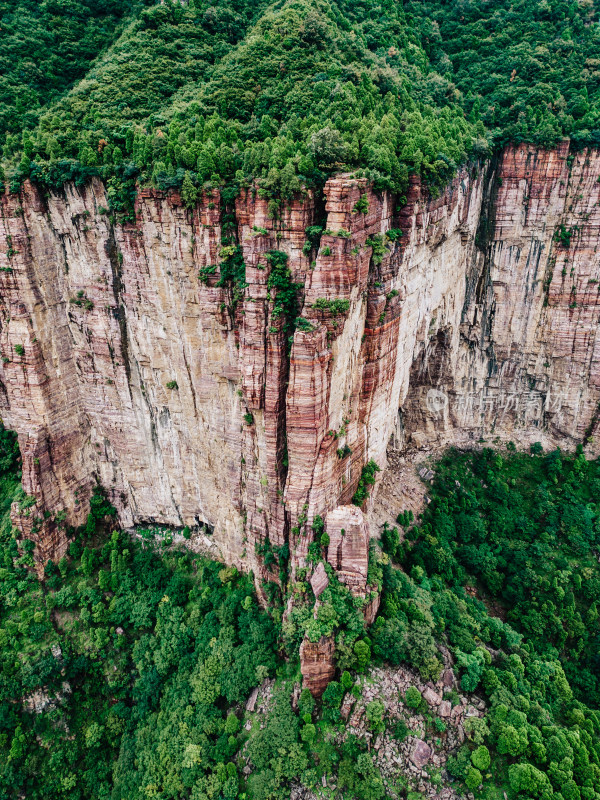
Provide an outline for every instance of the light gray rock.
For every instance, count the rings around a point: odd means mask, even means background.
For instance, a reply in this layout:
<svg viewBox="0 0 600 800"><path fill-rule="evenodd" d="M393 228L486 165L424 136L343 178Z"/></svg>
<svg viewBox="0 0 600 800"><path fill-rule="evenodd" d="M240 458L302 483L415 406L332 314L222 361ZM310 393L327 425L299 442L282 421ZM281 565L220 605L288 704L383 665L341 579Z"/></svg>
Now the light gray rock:
<svg viewBox="0 0 600 800"><path fill-rule="evenodd" d="M432 689L427 686L423 692L423 696L427 703L431 706L438 706L442 701L441 697Z"/></svg>
<svg viewBox="0 0 600 800"><path fill-rule="evenodd" d="M251 712L255 710L256 703L258 696L259 691L259 687L255 687L249 697L246 704L246 711Z"/></svg>
<svg viewBox="0 0 600 800"><path fill-rule="evenodd" d="M316 598L318 598L328 585L329 581L326 571L322 562L319 563L310 579L311 587Z"/></svg>
<svg viewBox="0 0 600 800"><path fill-rule="evenodd" d="M444 670L442 678L444 687L451 688L454 686L455 681L455 677L454 673L452 669Z"/></svg>

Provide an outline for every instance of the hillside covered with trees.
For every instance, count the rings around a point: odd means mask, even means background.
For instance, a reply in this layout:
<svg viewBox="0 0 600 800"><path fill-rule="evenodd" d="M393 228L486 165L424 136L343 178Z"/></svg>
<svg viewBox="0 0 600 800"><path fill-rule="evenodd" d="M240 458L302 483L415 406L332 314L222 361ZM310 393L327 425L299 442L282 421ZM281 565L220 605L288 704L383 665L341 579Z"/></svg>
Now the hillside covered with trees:
<svg viewBox="0 0 600 800"><path fill-rule="evenodd" d="M216 561L189 546L190 528L142 527L122 531L100 485L94 489L85 525L67 529L69 548L60 561L35 564L34 545L10 524L12 503L27 518L37 502L22 489L17 438L0 423L0 800L314 800L426 800L443 791L445 800L600 800L600 464L577 452L517 451L516 445L450 451L430 466L426 506L418 517L399 507L395 526L386 524L370 542L366 598L352 593L328 560L331 540L322 517L303 511L296 530L310 536L301 567L291 561L290 542L255 541L263 580ZM242 248L235 237L234 197L251 183L276 206L307 186L320 190L329 176L342 171L369 178L376 190L390 189L401 207L412 175L420 176L434 196L462 164L490 157L509 141L551 147L568 136L576 149L600 145L600 6L598 0L79 0L0 0L0 190L17 192L28 178L45 193L98 178L107 185L111 220L136 221L133 203L139 186L179 190L185 207L192 208L204 189L219 188L223 212L219 282L235 283L233 306L246 287ZM260 251L269 264L265 287L276 318L285 315L284 336L311 322L298 316L298 294L284 249ZM335 675L318 701L301 685L300 644L334 644ZM383 466L368 460L352 501L361 508ZM337 319L351 310L348 298L318 297L312 307ZM12 344L19 385L34 385L23 340ZM401 229L367 239L373 266ZM65 305L74 313L95 309L82 287ZM310 254L328 231L312 224L304 248ZM576 230L560 225L554 239L565 252ZM2 268L7 281L37 267L32 263ZM369 628L363 610L378 594L382 602ZM2 325L19 305L18 286L6 304ZM208 284L218 265L201 266L198 280ZM368 212L367 194L357 194L354 214ZM353 454L343 438L333 460ZM318 568L323 585L317 599L311 579ZM81 327L99 349L110 342ZM217 373L233 397L230 370ZM242 416L245 433L256 423L250 410ZM114 248L114 286L123 255ZM124 337L118 297L114 325ZM171 376L165 390L178 394L178 382ZM401 299L395 287L381 302ZM66 527L66 510L53 520Z"/></svg>
<svg viewBox="0 0 600 800"><path fill-rule="evenodd" d="M87 522L58 564L47 562L43 584L35 577L29 546L19 546L8 516L11 501L27 503L18 481L18 451L13 434L1 430L2 507L0 587L0 797L61 798L271 800L289 798L292 784L346 800L422 799L401 757L403 744L420 737L445 758L444 769L428 768L427 786L494 800L506 794L512 800L596 800L600 797L599 514L597 504L599 463L561 453L451 452L437 465L429 503L421 520L401 511L397 528L384 527L380 544L373 542L368 577L383 593L381 611L368 632L333 584L322 597L316 625L336 625L338 674L317 704L301 685L295 629L300 617L283 618L286 599L274 590L269 608L261 609L249 577L173 544L169 531L139 530L137 538L113 529L113 510L97 491ZM485 709L465 718L463 741L453 739L448 712L429 707L426 686L437 682L449 657L458 683L443 692L446 707ZM375 739L397 754L400 767L385 771ZM261 714L247 700L257 686L270 697ZM411 685L399 692L385 678L398 668ZM364 725L357 733L347 709L363 708ZM311 559L322 560L326 541L311 546Z"/></svg>
<svg viewBox="0 0 600 800"><path fill-rule="evenodd" d="M288 0L274 3L228 0L212 5L206 0L85 3L74 0L36 4L21 0L2 2L5 71L0 82L0 137L5 181L15 189L25 176L51 186L97 174L111 181L114 209L127 205L125 185L153 183L162 188L180 186L187 171L194 186L227 184L233 187L255 179L272 196L285 197L303 185L321 185L329 173L343 168L367 173L378 186L404 193L410 172L422 174L432 187L441 184L467 159L488 155L495 147L509 141L529 141L549 147L568 135L578 146L600 143L600 34L593 0L559 0L539 3L478 0L416 2L325 0Z"/></svg>

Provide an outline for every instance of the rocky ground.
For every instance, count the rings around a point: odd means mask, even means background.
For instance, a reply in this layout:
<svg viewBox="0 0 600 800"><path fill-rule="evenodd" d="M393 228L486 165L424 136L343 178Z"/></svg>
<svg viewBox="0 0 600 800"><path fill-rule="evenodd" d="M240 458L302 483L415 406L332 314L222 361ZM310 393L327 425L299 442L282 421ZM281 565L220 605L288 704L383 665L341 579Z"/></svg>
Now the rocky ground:
<svg viewBox="0 0 600 800"><path fill-rule="evenodd" d="M453 800L464 797L464 792L446 771L447 758L466 740L465 723L469 718L485 716L486 704L476 696L460 693L453 669L446 667L437 683L423 682L418 673L405 667L393 668L372 668L358 680L361 690L359 699L351 692L346 693L342 701L341 714L346 727L335 735L340 741L352 734L364 740L382 774L388 798L395 800L407 791L418 792L429 800ZM265 717L269 710L275 682L269 679L253 692L246 704L245 728L249 731L256 723L256 716ZM297 785L291 788L291 800L315 800L339 797L334 776L317 789ZM385 732L376 734L369 730L366 713L367 705L373 701L381 701L385 708ZM427 705L427 711L421 714L408 707L404 699L406 691L411 686L419 689ZM295 705L301 688L297 685L290 700ZM249 761L243 770L247 776L252 772L252 765ZM398 723L404 723L405 728L400 724L402 735L398 736Z"/></svg>

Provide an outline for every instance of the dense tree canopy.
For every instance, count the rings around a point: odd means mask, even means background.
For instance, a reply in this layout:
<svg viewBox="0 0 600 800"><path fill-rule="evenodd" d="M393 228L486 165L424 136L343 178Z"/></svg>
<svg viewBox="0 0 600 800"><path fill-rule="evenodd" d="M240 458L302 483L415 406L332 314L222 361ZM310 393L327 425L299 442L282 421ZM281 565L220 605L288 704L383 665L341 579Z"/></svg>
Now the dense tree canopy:
<svg viewBox="0 0 600 800"><path fill-rule="evenodd" d="M0 139L8 132L21 136L22 129L33 128L41 112L85 75L94 59L118 36L124 21L144 4L132 0L44 0L3 0L0 4L0 16L2 28L2 46L0 50Z"/></svg>
<svg viewBox="0 0 600 800"><path fill-rule="evenodd" d="M449 762L449 771L473 790L483 782L482 796L496 798L499 786L513 798L540 797L550 800L581 798L596 800L600 787L600 677L598 604L600 600L600 568L598 564L600 517L596 503L600 486L599 462L588 462L582 452L574 456L555 451L544 455L539 444L528 454L517 454L513 444L508 451L448 452L438 465L430 503L416 525L401 513L399 523L406 529L403 542L397 529L386 526L381 540L385 549L406 571L385 567L382 612L372 628L374 655L394 662L409 661L419 668L424 678L435 677L441 668L435 643L445 639L461 672L461 689L486 696L491 711L469 734L470 741Z"/></svg>
<svg viewBox="0 0 600 800"><path fill-rule="evenodd" d="M88 520L58 564L47 562L43 584L32 571L31 543L19 539L8 518L11 500L29 506L18 480L18 451L14 435L0 428L0 797L145 799L180 800L287 800L292 781L319 788L323 778L335 781L342 800L384 800L387 788L364 738L348 732L341 713L342 701L360 698L371 681L369 663L414 666L424 681L437 681L450 652L461 693L487 703L487 714L464 720L465 741L446 762L450 778L485 800L539 798L546 800L600 800L600 717L598 637L600 515L596 506L600 466L579 455L501 452L449 453L438 465L427 508L420 519L401 511L398 528L383 527L381 546L372 541L368 581L382 591L381 610L373 626L366 631L358 602L338 580L325 560L328 540L319 517L314 521L308 564L322 563L330 578L315 615L307 569L297 570L294 583L286 587L285 549L262 544L259 554L269 568L279 562L284 594L264 588L273 599L268 612L260 608L250 579L233 569L172 545L172 532L158 529L138 530L138 539L114 529L114 511L98 489L93 496ZM317 704L306 689L291 703L292 686L299 680L298 646L303 635L315 642L322 636L335 636L337 674ZM413 685L403 695L407 718L389 718L381 699L365 703L365 726L375 737L388 730L400 742L408 735L407 717L421 716L424 736L435 745L446 726ZM249 692L269 677L276 677L271 705L261 722L244 711ZM402 796L408 785L401 774L392 796ZM444 695L453 706L462 700L453 688ZM281 614L290 596L294 599L290 615Z"/></svg>
<svg viewBox="0 0 600 800"><path fill-rule="evenodd" d="M52 184L97 173L119 185L126 181L152 182L164 188L181 184L187 172L194 185L258 181L270 195L284 197L304 184L320 185L330 172L341 169L365 171L379 186L405 192L409 172L421 173L433 185L444 182L465 159L488 154L491 145L527 140L550 146L566 135L580 145L600 142L599 36L593 3L574 0L535 3L477 0L415 2L328 0L288 0L274 3L225 0L213 6L206 0L88 4L77 2L14 3L8 3L10 64L0 107L0 141L3 145L5 179L15 188L25 175ZM40 26L46 26L39 69L44 79L27 78ZM124 202L118 188L112 193L115 209ZM64 11L72 6L74 13L66 23ZM97 58L86 70L86 59Z"/></svg>

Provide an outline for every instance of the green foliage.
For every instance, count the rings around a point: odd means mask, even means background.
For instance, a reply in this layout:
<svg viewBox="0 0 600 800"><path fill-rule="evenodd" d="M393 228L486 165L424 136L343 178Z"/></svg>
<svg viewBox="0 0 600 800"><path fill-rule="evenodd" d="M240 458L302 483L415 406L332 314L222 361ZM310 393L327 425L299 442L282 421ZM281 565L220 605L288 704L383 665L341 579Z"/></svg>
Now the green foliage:
<svg viewBox="0 0 600 800"><path fill-rule="evenodd" d="M529 454L517 454L513 447L502 453L486 449L475 452L450 452L440 461L423 516L400 544L388 526L381 535L386 552L400 561L411 577L389 565L384 567L381 612L370 632L375 657L398 663L403 660L424 671L437 658L435 640L442 640L453 652L463 692L484 692L490 709L486 717L464 721L467 744L448 759L448 771L474 792L489 773L497 786L508 780L513 796L551 799L556 792L575 798L588 797L587 789L600 784L597 743L599 695L597 666L599 566L593 554L598 547L600 524L596 503L600 477L598 462L587 462L581 449L572 457L557 451L545 455L540 444Z"/></svg>
<svg viewBox="0 0 600 800"><path fill-rule="evenodd" d="M356 664L355 665L358 672L364 672L366 668L369 664L371 659L371 650L369 644L363 640L359 640L355 642L353 649L356 660Z"/></svg>
<svg viewBox="0 0 600 800"><path fill-rule="evenodd" d="M370 460L362 469L358 485L352 500L353 504L361 507L367 499L369 492L368 487L374 485L376 473L380 471L380 468L374 460Z"/></svg>
<svg viewBox="0 0 600 800"><path fill-rule="evenodd" d="M438 469L434 500L427 510L415 544L411 551L409 563L441 576L455 586L462 583L468 573L475 577L482 590L506 605L508 621L515 629L528 637L540 655L560 659L570 682L582 699L600 706L600 687L595 667L596 640L600 633L600 624L595 613L600 576L590 550L600 544L600 519L595 505L600 476L597 462L588 462L582 454L570 458L558 451L533 458L517 454L501 455L485 449L481 453L461 454L453 452L443 459ZM469 652L457 639L455 643L465 653Z"/></svg>
<svg viewBox="0 0 600 800"><path fill-rule="evenodd" d="M482 745L471 753L471 761L474 767L484 773L489 768L491 761L489 750L486 746Z"/></svg>
<svg viewBox="0 0 600 800"><path fill-rule="evenodd" d="M0 479L4 479L11 476L16 472L19 459L19 448L16 434L12 431L6 429L0 419Z"/></svg>
<svg viewBox="0 0 600 800"><path fill-rule="evenodd" d="M218 264L212 264L201 268L199 271L198 279L205 285L208 284L210 277L215 274L218 268Z"/></svg>
<svg viewBox="0 0 600 800"><path fill-rule="evenodd" d="M342 2L296 0L265 10L267 3L224 0L215 11L202 2L156 4L142 1L129 5L128 25L119 30L109 24L95 51L113 42L79 84L77 68L62 80L61 91L73 86L63 97L48 92L48 100L57 98L48 111L23 103L31 130L26 139L8 133L3 144L11 184L28 174L44 184L56 186L64 180L82 181L94 174L113 179L114 209L128 176L164 189L181 185L189 171L195 185L242 182L256 178L271 198L286 199L304 184L320 186L331 171L357 167L378 186L406 191L409 169L424 173L433 181L446 180L483 135L466 119L450 85L445 95L430 81L426 52L409 26L400 4L388 4L373 24L369 7ZM23 49L22 58L33 60L37 54L31 37ZM21 132L23 116L17 114L13 127ZM58 54L62 44L59 32L54 45ZM57 71L57 59L49 65L50 74Z"/></svg>
<svg viewBox="0 0 600 800"><path fill-rule="evenodd" d="M66 3L31 0L6 0L1 4L2 20L2 51L0 58L0 144L4 143L6 134L18 136L23 145L23 153L29 158L34 155L33 143L27 131L34 126L41 112L84 76L94 58L107 49L122 30L122 22L143 8L143 3L102 0L93 3L88 0L70 0Z"/></svg>
<svg viewBox="0 0 600 800"><path fill-rule="evenodd" d="M187 208L193 208L198 198L199 194L197 187L195 186L189 171L185 171L181 189L181 196Z"/></svg>
<svg viewBox="0 0 600 800"><path fill-rule="evenodd" d="M266 255L270 268L267 285L274 303L272 315L274 320L284 315L284 327L289 351L291 345L300 307L298 294L303 285L294 283L288 264L288 255L281 251L271 250Z"/></svg>
<svg viewBox="0 0 600 800"><path fill-rule="evenodd" d="M93 528L90 540L82 530L59 565L47 564L44 590L28 567L32 556L20 554L10 524L0 524L0 710L0 795L10 797L78 799L117 796L142 800L151 781L167 799L210 790L234 798L246 780L233 762L244 741L237 716L228 709L244 701L254 686L276 670L278 629L256 603L245 603L252 594L252 582L235 571L224 583L222 565L185 552L172 551L161 555L122 533ZM6 520L17 483L10 475L18 459L13 436L1 428L0 435L3 457L0 461L0 510ZM298 775L306 764L299 742L281 758L289 760L279 779L284 784L289 774ZM94 522L113 517L115 510L98 489L91 499L90 517ZM281 747L285 746L285 716L267 731ZM33 712L32 697L42 697L42 706Z"/></svg>
<svg viewBox="0 0 600 800"><path fill-rule="evenodd" d="M482 775L480 771L471 765L466 771L465 780L465 784L468 790L472 791L478 788L482 782Z"/></svg>
<svg viewBox="0 0 600 800"><path fill-rule="evenodd" d="M349 752L340 763L338 771L338 784L345 797L357 798L359 800L381 800L386 795L382 779L372 760L371 756L367 753L361 752L357 755L353 752ZM350 746L346 749L350 751Z"/></svg>
<svg viewBox="0 0 600 800"><path fill-rule="evenodd" d="M366 705L366 718L369 729L376 734L382 733L385 729L384 715L385 711L385 705L379 700L373 700Z"/></svg>
<svg viewBox="0 0 600 800"><path fill-rule="evenodd" d="M312 305L313 308L317 310L329 313L334 317L339 315L348 313L350 306L350 302L348 299L338 298L331 299L323 298L318 298Z"/></svg>
<svg viewBox="0 0 600 800"><path fill-rule="evenodd" d="M398 241L404 234L401 229L389 229L385 234L385 238L391 242ZM395 290L394 290L388 295L388 299L390 299L390 296L395 296L399 293Z"/></svg>
<svg viewBox="0 0 600 800"><path fill-rule="evenodd" d="M311 715L315 708L316 703L309 689L305 688L301 692L299 700L299 709L302 716L305 716L306 714Z"/></svg>
<svg viewBox="0 0 600 800"><path fill-rule="evenodd" d="M106 179L112 209L131 218L136 181L166 189L185 186L182 200L191 208L198 186L224 184L234 187L256 180L272 201L271 216L278 216L281 202L305 185L320 187L331 172L346 168L372 180L376 188L391 188L405 196L410 172L419 173L434 186L445 182L465 159L488 155L491 145L528 141L547 146L568 135L577 147L600 142L598 64L598 30L593 3L575 0L507 5L503 0L473 0L467 8L439 0L382 4L374 14L370 2L289 0L274 6L266 1L224 0L212 8L205 0L188 2L53 0L5 0L2 5L3 51L0 60L0 138L7 182L15 188L26 175L49 187L98 175ZM355 213L367 212L364 195L355 205Z"/></svg>
<svg viewBox="0 0 600 800"><path fill-rule="evenodd" d="M217 285L228 287L230 294L230 309L232 316L239 302L243 297L247 284L245 279L246 269L241 246L235 240L234 227L234 213L226 209L223 214L222 237L222 247L220 253L222 260L219 266L220 277ZM200 279L208 278L212 271L212 266L200 270Z"/></svg>
<svg viewBox="0 0 600 800"><path fill-rule="evenodd" d="M271 797L284 798L290 781L307 767L307 757L299 742L300 729L298 717L292 711L286 692L280 692L276 695L274 704L264 727L254 735L248 743L247 752L256 769L249 781L254 797L267 799Z"/></svg>
<svg viewBox="0 0 600 800"><path fill-rule="evenodd" d="M170 390L178 390L178 385L177 381L173 380L171 380L166 383L166 388Z"/></svg>
<svg viewBox="0 0 600 800"><path fill-rule="evenodd" d="M388 253L383 235L375 234L366 239L365 245L372 248L372 259L374 264L378 266L382 264L384 256Z"/></svg>
<svg viewBox="0 0 600 800"><path fill-rule="evenodd" d="M368 198L366 194L362 194L359 199L355 204L352 210L355 213L361 213L367 215L369 208L369 203Z"/></svg>
<svg viewBox="0 0 600 800"><path fill-rule="evenodd" d="M420 692L416 687L411 686L406 690L404 699L407 706L412 709L418 709L422 702L422 696Z"/></svg>
<svg viewBox="0 0 600 800"><path fill-rule="evenodd" d="M353 451L352 450L348 445L349 444L345 444L343 448L338 448L337 450L337 454L339 459L344 459L351 455Z"/></svg>
<svg viewBox="0 0 600 800"><path fill-rule="evenodd" d="M532 3L525 0L510 4L500 0L476 0L466 7L459 3L446 3L442 0L411 1L405 5L418 29L431 63L439 66L440 72L462 92L461 104L470 120L490 131L496 145L511 141L529 141L544 146L553 146L563 136L570 136L577 145L598 143L600 139L600 89L593 73L597 70L598 44L597 8L593 3L574 0Z"/></svg>
<svg viewBox="0 0 600 800"><path fill-rule="evenodd" d="M307 239L303 247L303 252L307 257L314 251L318 251L323 230L323 226L314 225L306 228L305 232L307 237Z"/></svg>
<svg viewBox="0 0 600 800"><path fill-rule="evenodd" d="M392 558L396 557L399 551L400 539L397 527L391 528L387 522L385 522L382 529L381 536L381 545L385 553L387 553Z"/></svg>
<svg viewBox="0 0 600 800"><path fill-rule="evenodd" d="M577 229L576 227L574 228L567 229L564 224L561 224L555 233L554 239L567 249L570 247L571 239Z"/></svg>

